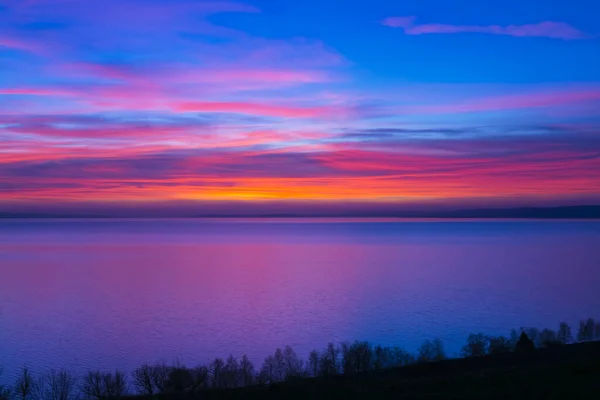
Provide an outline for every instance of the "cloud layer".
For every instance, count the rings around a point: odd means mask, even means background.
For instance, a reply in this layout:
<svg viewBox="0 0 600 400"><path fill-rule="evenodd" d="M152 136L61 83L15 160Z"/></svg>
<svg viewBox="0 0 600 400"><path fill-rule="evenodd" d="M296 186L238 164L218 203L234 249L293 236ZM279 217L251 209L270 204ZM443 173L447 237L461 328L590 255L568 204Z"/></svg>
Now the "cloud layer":
<svg viewBox="0 0 600 400"><path fill-rule="evenodd" d="M591 36L564 22L559 22L547 21L533 24L519 25L509 25L505 26L497 25L456 25L432 23L424 24L418 24L415 16L407 17L391 17L385 18L382 22L383 25L394 28L402 28L407 35L435 34L480 33L498 35L505 35L517 37L540 37L569 40L590 38Z"/></svg>
<svg viewBox="0 0 600 400"><path fill-rule="evenodd" d="M101 203L179 201L312 201L397 203L428 201L533 199L586 198L600 194L600 81L572 82L568 80L522 82L443 81L446 66L436 76L411 82L402 79L409 67L389 61L419 59L418 51L395 52L376 42L352 52L359 42L346 44L344 54L317 37L304 38L295 31L274 27L276 18L249 3L178 0L108 0L95 4L81 0L9 0L0 13L0 157L0 204L27 202L97 202ZM390 17L382 24L404 30L407 35L465 32L580 40L588 36L566 23L548 22L533 25L463 26L418 23L414 17ZM477 55L463 63L469 68L477 67ZM423 60L423 70L440 71ZM374 34L381 35L381 26L371 23ZM372 50L370 62L360 55ZM383 30L393 40L394 32Z"/></svg>

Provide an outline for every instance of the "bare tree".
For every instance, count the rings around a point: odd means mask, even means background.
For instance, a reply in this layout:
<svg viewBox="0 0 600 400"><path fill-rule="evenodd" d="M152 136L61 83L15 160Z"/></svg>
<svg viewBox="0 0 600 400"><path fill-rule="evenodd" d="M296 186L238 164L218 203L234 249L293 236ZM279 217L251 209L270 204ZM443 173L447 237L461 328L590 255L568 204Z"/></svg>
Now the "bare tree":
<svg viewBox="0 0 600 400"><path fill-rule="evenodd" d="M321 375L327 375L336 374L340 373L340 369L339 360L340 349L336 347L334 343L329 343L327 347L320 357L320 371Z"/></svg>
<svg viewBox="0 0 600 400"><path fill-rule="evenodd" d="M69 372L63 369L58 371L52 371L40 378L36 386L38 399L49 400L77 400L79 397L79 392L77 388L77 382L75 377Z"/></svg>
<svg viewBox="0 0 600 400"><path fill-rule="evenodd" d="M285 363L284 359L283 352L280 348L277 348L275 352L273 357L274 363L274 377L276 381L281 381L285 380L286 377L285 372Z"/></svg>
<svg viewBox="0 0 600 400"><path fill-rule="evenodd" d="M373 353L371 345L365 341L356 341L352 344L344 343L342 345L342 358L343 372L346 374L366 371L372 369Z"/></svg>
<svg viewBox="0 0 600 400"><path fill-rule="evenodd" d="M527 336L533 343L535 347L539 347L541 346L540 335L540 330L534 327L528 327L523 330Z"/></svg>
<svg viewBox="0 0 600 400"><path fill-rule="evenodd" d="M373 368L377 370L378 369L384 369L389 368L394 366L393 358L392 349L387 347L383 347L378 345L373 348Z"/></svg>
<svg viewBox="0 0 600 400"><path fill-rule="evenodd" d="M7 385L0 383L0 400L10 400L11 394L10 389ZM2 375L3 371L0 367L0 378Z"/></svg>
<svg viewBox="0 0 600 400"><path fill-rule="evenodd" d="M0 385L0 400L10 400L11 396L11 393L9 388L5 385Z"/></svg>
<svg viewBox="0 0 600 400"><path fill-rule="evenodd" d="M309 355L308 360L306 367L308 377L309 376L315 377L319 375L319 354L317 350L312 350Z"/></svg>
<svg viewBox="0 0 600 400"><path fill-rule="evenodd" d="M471 334L468 336L467 343L462 349L462 353L464 357L477 357L482 356L487 354L489 345L489 340L487 336L481 333L476 334Z"/></svg>
<svg viewBox="0 0 600 400"><path fill-rule="evenodd" d="M372 359L371 368L376 369L383 369L397 367L410 364L414 361L412 356L409 353L398 347L383 347L377 344L372 351Z"/></svg>
<svg viewBox="0 0 600 400"><path fill-rule="evenodd" d="M157 363L152 368L152 378L154 386L159 394L165 392L168 387L169 380L169 376L171 369L170 367L163 363Z"/></svg>
<svg viewBox="0 0 600 400"><path fill-rule="evenodd" d="M225 365L224 370L223 376L224 386L230 388L234 388L238 387L240 383L239 372L239 366L236 358L230 355L227 360Z"/></svg>
<svg viewBox="0 0 600 400"><path fill-rule="evenodd" d="M511 341L503 336L496 337L490 337L489 339L488 352L491 354L498 354L511 352L513 348Z"/></svg>
<svg viewBox="0 0 600 400"><path fill-rule="evenodd" d="M340 366L341 372L345 374L349 374L354 372L352 360L351 351L352 344L347 341L340 343L339 349L341 357ZM325 358L323 361L327 361ZM324 370L322 373L323 374Z"/></svg>
<svg viewBox="0 0 600 400"><path fill-rule="evenodd" d="M439 361L446 358L444 350L443 344L440 339L436 339L432 341L428 340L423 343L419 349L418 362L424 362Z"/></svg>
<svg viewBox="0 0 600 400"><path fill-rule="evenodd" d="M211 379L211 387L216 388L220 388L224 387L223 376L225 366L225 362L220 358L216 358L216 359L212 361L209 367L209 371Z"/></svg>
<svg viewBox="0 0 600 400"><path fill-rule="evenodd" d="M83 378L83 382L81 388L81 390L84 396L89 399L100 399L105 397L105 393L104 384L103 374L99 371L89 371Z"/></svg>
<svg viewBox="0 0 600 400"><path fill-rule="evenodd" d="M249 359L245 353L241 358L239 367L241 382L243 386L248 386L252 384L254 375L254 367L252 363Z"/></svg>
<svg viewBox="0 0 600 400"><path fill-rule="evenodd" d="M195 368L190 371L193 379L192 391L197 391L208 387L209 383L209 372L207 367L204 366L200 366Z"/></svg>
<svg viewBox="0 0 600 400"><path fill-rule="evenodd" d="M594 335L594 339L596 340L600 340L600 321L597 321L595 324Z"/></svg>
<svg viewBox="0 0 600 400"><path fill-rule="evenodd" d="M394 367L403 366L412 364L416 361L413 355L399 347L392 347L390 350L391 362L390 360L391 365L389 366Z"/></svg>
<svg viewBox="0 0 600 400"><path fill-rule="evenodd" d="M31 373L27 367L24 367L19 374L16 380L14 387L15 396L17 400L31 400L35 391L35 381Z"/></svg>
<svg viewBox="0 0 600 400"><path fill-rule="evenodd" d="M298 357L294 350L290 346L286 346L283 351L284 369L284 373L286 378L294 377L302 375L302 370L303 362Z"/></svg>
<svg viewBox="0 0 600 400"><path fill-rule="evenodd" d="M547 329L543 329L540 333L540 337L539 339L541 346L546 347L555 346L553 345L561 344L561 343L557 338L557 333L550 329L545 328Z"/></svg>
<svg viewBox="0 0 600 400"><path fill-rule="evenodd" d="M169 369L168 378L165 390L170 392L181 393L191 390L194 385L194 377L190 370L188 370L184 365L178 365Z"/></svg>
<svg viewBox="0 0 600 400"><path fill-rule="evenodd" d="M153 380L153 367L145 364L140 367L134 370L132 374L133 379L133 383L136 388L138 393L142 395L152 395L157 392L154 385Z"/></svg>
<svg viewBox="0 0 600 400"><path fill-rule="evenodd" d="M266 357L262 364L260 372L258 376L259 383L264 384L270 384L276 382L275 361L274 357L270 355Z"/></svg>
<svg viewBox="0 0 600 400"><path fill-rule="evenodd" d="M520 332L515 329L512 329L510 333L510 345L511 349L515 349L520 337Z"/></svg>
<svg viewBox="0 0 600 400"><path fill-rule="evenodd" d="M125 373L117 370L114 374L110 373L104 374L104 384L105 388L108 398L118 398L123 396L127 394L127 381Z"/></svg>
<svg viewBox="0 0 600 400"><path fill-rule="evenodd" d="M581 321L578 333L578 337L577 338L579 342L586 341L594 340L595 321L591 318L586 321Z"/></svg>
<svg viewBox="0 0 600 400"><path fill-rule="evenodd" d="M571 328L566 322L561 322L559 326L559 329L557 333L557 341L563 344L568 344L572 342L573 338Z"/></svg>
<svg viewBox="0 0 600 400"><path fill-rule="evenodd" d="M90 371L83 378L83 382L81 387L81 391L86 398L93 399L109 399L121 397L126 394L126 386L127 388L125 374L119 371L112 373L103 373L99 371Z"/></svg>

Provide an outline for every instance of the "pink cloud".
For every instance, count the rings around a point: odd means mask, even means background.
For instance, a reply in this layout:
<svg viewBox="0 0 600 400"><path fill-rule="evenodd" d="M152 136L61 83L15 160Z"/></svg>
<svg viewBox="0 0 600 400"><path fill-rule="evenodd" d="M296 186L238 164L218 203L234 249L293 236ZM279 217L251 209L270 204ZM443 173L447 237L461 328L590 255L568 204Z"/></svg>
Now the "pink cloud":
<svg viewBox="0 0 600 400"><path fill-rule="evenodd" d="M100 126L96 127L92 126L61 127L53 125L47 125L19 126L7 128L8 132L34 134L41 136L68 139L134 139L138 140L145 139L153 139L151 140L163 139L167 140L192 138L205 140L210 135L204 133L199 134L194 126L179 126L133 125L133 126L113 124L114 125Z"/></svg>
<svg viewBox="0 0 600 400"><path fill-rule="evenodd" d="M133 82L139 80L140 76L129 67L121 65L114 65L87 63L81 62L77 63L62 64L54 68L65 75L79 77L87 77L115 81Z"/></svg>
<svg viewBox="0 0 600 400"><path fill-rule="evenodd" d="M2 47L11 49L16 50L28 52L35 54L39 54L43 52L39 44L33 43L25 40L13 38L5 37L0 37L0 51Z"/></svg>
<svg viewBox="0 0 600 400"><path fill-rule="evenodd" d="M207 102L195 101L193 102L182 102L173 104L171 107L176 112L201 112L213 113L217 112L230 113L236 113L287 118L315 118L323 115L326 109L317 107L310 107L306 108L302 107L285 106L243 102Z"/></svg>
<svg viewBox="0 0 600 400"><path fill-rule="evenodd" d="M39 88L0 88L0 95L19 95L42 96L69 96L74 95L74 93L66 90L57 89Z"/></svg>
<svg viewBox="0 0 600 400"><path fill-rule="evenodd" d="M407 17L389 17L380 22L386 26L396 28L402 28L407 35L433 34L470 33L481 33L519 37L543 37L569 40L589 38L590 36L566 23L549 21L534 24L501 26L497 25L482 26L478 25L461 25L439 24L417 24L414 16Z"/></svg>
<svg viewBox="0 0 600 400"><path fill-rule="evenodd" d="M232 82L236 83L243 82L259 82L279 84L285 83L296 84L314 83L330 81L331 77L322 72L316 71L308 71L284 69L250 69L228 68L226 67L220 70L201 70L184 72L170 79L185 82L214 83Z"/></svg>
<svg viewBox="0 0 600 400"><path fill-rule="evenodd" d="M595 89L563 90L559 90L540 92L484 98L461 103L442 105L420 106L411 107L407 112L426 113L426 114L472 112L496 111L545 107L550 107L561 106L567 104L571 104L600 101L600 89L594 88Z"/></svg>
<svg viewBox="0 0 600 400"><path fill-rule="evenodd" d="M195 64L169 64L157 65L152 68L136 67L127 65L111 64L77 63L70 63L51 67L51 71L70 78L74 77L87 79L92 78L116 84L135 86L135 90L154 88L174 88L173 85L186 84L195 84L206 85L204 93L208 90L214 90L215 86L220 92L228 92L242 90L273 89L316 83L322 83L335 81L340 79L329 72L312 69L278 68L245 68L239 65L220 65L203 66ZM178 90L192 88L188 85L175 87Z"/></svg>

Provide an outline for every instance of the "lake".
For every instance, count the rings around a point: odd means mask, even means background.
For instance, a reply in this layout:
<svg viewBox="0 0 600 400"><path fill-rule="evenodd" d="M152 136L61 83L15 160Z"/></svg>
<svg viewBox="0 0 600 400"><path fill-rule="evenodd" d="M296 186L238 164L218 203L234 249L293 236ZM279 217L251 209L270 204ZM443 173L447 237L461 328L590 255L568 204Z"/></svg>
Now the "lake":
<svg viewBox="0 0 600 400"><path fill-rule="evenodd" d="M131 370L144 362L180 362L190 367L215 357L247 354L257 364L278 347L290 344L303 358L312 348L324 348L328 342L361 339L414 351L424 339L442 338L449 353L457 353L469 333L508 334L512 328L530 326L555 328L563 319L574 326L580 318L600 317L600 221L488 220L230 220L183 219L174 220L0 220L0 366L9 375L25 364L37 372L62 367L78 372L98 368Z"/></svg>

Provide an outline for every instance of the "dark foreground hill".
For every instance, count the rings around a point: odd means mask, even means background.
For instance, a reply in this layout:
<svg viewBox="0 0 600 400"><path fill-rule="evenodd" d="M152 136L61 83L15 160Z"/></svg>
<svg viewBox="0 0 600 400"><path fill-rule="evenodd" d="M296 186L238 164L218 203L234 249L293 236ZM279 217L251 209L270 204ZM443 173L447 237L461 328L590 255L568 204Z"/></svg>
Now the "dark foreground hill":
<svg viewBox="0 0 600 400"><path fill-rule="evenodd" d="M444 360L439 362L347 375L299 379L267 386L257 386L235 389L220 389L208 390L195 394L174 394L155 396L152 400L207 399L406 399L507 399L513 400L526 399L600 399L600 342L588 342L537 350L529 355L511 353L472 358ZM152 397L134 397L138 400L148 400Z"/></svg>

